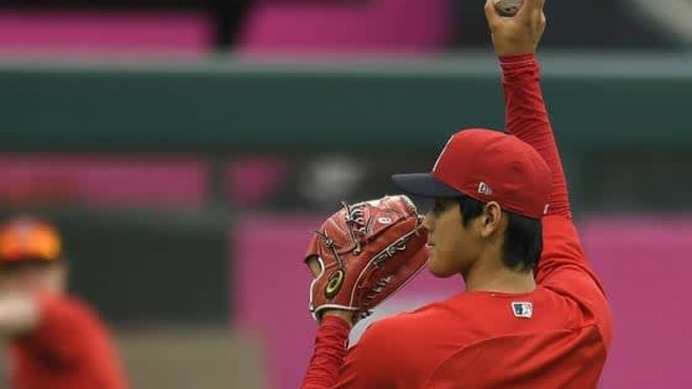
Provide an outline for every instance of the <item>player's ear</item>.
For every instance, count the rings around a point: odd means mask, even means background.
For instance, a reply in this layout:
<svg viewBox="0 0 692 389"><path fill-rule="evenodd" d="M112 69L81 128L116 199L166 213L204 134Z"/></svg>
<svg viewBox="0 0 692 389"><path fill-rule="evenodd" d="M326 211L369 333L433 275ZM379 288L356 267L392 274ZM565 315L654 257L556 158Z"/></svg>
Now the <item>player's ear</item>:
<svg viewBox="0 0 692 389"><path fill-rule="evenodd" d="M480 217L481 220L480 233L483 238L487 238L493 235L500 230L502 222L503 217L502 216L503 214L501 206L495 201L491 201L484 206L483 214Z"/></svg>

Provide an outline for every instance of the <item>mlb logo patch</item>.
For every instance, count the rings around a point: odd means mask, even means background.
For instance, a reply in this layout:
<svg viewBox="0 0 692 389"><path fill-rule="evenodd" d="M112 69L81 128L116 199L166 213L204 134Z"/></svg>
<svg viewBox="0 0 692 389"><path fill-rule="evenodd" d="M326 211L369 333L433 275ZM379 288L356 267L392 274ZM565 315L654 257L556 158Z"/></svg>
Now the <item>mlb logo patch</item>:
<svg viewBox="0 0 692 389"><path fill-rule="evenodd" d="M512 302L511 304L513 313L515 317L526 318L531 318L533 313L532 302Z"/></svg>

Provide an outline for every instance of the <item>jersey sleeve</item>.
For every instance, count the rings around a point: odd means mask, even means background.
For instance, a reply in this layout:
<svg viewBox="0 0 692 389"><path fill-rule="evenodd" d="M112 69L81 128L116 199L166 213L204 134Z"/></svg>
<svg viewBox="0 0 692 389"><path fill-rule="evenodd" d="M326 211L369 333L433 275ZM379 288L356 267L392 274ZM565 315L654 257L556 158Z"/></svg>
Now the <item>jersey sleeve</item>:
<svg viewBox="0 0 692 389"><path fill-rule="evenodd" d="M338 378L339 372L344 362L350 329L350 324L344 320L339 318L327 316L322 321L318 329L315 341L314 351L307 370L301 389L323 389L332 388L335 384Z"/></svg>
<svg viewBox="0 0 692 389"><path fill-rule="evenodd" d="M579 239L577 229L572 222L559 216L550 215L543 218L543 232L544 248L536 274L537 283L560 291L564 294L572 294L576 293L573 297L578 300L582 297L587 297L590 290L598 290L601 295L606 295L600 281L589 265Z"/></svg>
<svg viewBox="0 0 692 389"><path fill-rule="evenodd" d="M536 149L548 165L551 171L551 182L548 214L561 216L568 219L572 218L568 195L566 180L559 153L539 81L539 67L536 59L532 54L523 56L505 57L501 58L501 65L503 72L503 83L506 109L506 126L509 132Z"/></svg>
<svg viewBox="0 0 692 389"><path fill-rule="evenodd" d="M551 181L548 213L543 219L543 234L544 248L537 270L537 283L559 285L563 288L573 287L568 280L559 277L565 270L570 274L577 272L590 278L600 287L598 280L592 270L581 245L576 228L573 222L567 183L558 148L541 89L539 65L534 55L522 55L524 56L504 57L500 59L503 75L502 79L504 90L506 109L506 125L509 132L535 148L547 163L551 171Z"/></svg>
<svg viewBox="0 0 692 389"><path fill-rule="evenodd" d="M399 360L396 356L408 355L407 350L401 349L403 342L394 342L392 333L387 327L391 326L392 322L385 319L374 323L364 332L359 342L350 349L347 355L337 383L335 389L357 389L394 387L398 375L397 371L404 366L396 366Z"/></svg>
<svg viewBox="0 0 692 389"><path fill-rule="evenodd" d="M391 379L396 369L393 359L388 357L392 348L391 335L382 330L383 322L374 322L363 334L358 343L346 351L348 336L351 327L341 319L326 317L320 327L316 339L315 350L301 389L362 389L392 387Z"/></svg>
<svg viewBox="0 0 692 389"><path fill-rule="evenodd" d="M36 301L39 308L39 324L28 336L26 340L36 347L61 364L73 364L78 362L81 357L79 353L81 348L77 346L80 341L80 324L84 320L80 309L69 300L56 296L37 296Z"/></svg>

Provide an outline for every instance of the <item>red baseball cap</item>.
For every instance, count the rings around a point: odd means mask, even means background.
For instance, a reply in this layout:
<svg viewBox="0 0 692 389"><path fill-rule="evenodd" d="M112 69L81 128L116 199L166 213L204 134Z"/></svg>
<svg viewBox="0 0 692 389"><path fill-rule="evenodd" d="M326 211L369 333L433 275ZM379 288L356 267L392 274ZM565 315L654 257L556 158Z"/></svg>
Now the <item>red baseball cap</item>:
<svg viewBox="0 0 692 389"><path fill-rule="evenodd" d="M394 183L405 192L424 197L456 197L462 194L485 203L495 200L505 210L537 220L548 211L549 193L551 181L550 169L538 152L530 145L509 134L493 130L473 128L459 131L451 137L442 151L430 173L397 174L392 176Z"/></svg>
<svg viewBox="0 0 692 389"><path fill-rule="evenodd" d="M61 239L56 229L48 223L28 216L23 216L10 220L0 227L0 265L22 261L54 261L60 259L62 255L62 248Z"/></svg>

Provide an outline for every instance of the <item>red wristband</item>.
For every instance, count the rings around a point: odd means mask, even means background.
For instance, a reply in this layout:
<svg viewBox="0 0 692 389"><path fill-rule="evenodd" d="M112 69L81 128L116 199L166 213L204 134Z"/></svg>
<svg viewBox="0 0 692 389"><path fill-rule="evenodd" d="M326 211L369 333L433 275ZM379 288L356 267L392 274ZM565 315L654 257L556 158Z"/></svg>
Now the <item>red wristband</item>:
<svg viewBox="0 0 692 389"><path fill-rule="evenodd" d="M336 316L328 315L321 320L320 326L333 326L346 331L350 333L351 327L351 323L342 318Z"/></svg>
<svg viewBox="0 0 692 389"><path fill-rule="evenodd" d="M499 57L500 63L504 65L507 64L519 64L534 61L536 58L534 54L522 54L524 55L505 56L501 56Z"/></svg>

